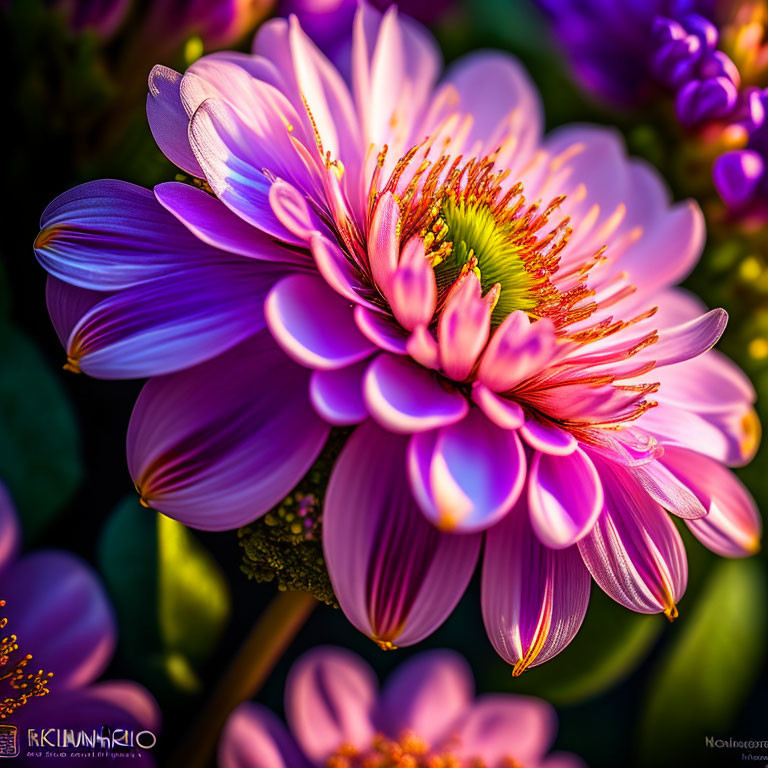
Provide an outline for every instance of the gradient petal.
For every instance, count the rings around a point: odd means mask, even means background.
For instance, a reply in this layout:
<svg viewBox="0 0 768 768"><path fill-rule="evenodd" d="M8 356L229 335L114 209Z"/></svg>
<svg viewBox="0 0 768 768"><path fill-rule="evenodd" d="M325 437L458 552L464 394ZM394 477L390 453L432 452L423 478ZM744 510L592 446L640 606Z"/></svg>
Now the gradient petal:
<svg viewBox="0 0 768 768"><path fill-rule="evenodd" d="M716 553L726 557L742 557L752 555L759 551L762 525L756 504L749 492L733 473L715 461L692 451L668 446L660 462L695 495L706 511L706 516L685 520L692 532L703 544Z"/></svg>
<svg viewBox="0 0 768 768"><path fill-rule="evenodd" d="M156 143L169 160L186 172L198 177L203 177L203 172L190 147L188 136L189 117L181 101L180 88L182 75L174 70L157 64L151 71L148 79L149 91L146 104L146 109L149 126Z"/></svg>
<svg viewBox="0 0 768 768"><path fill-rule="evenodd" d="M314 762L322 765L342 744L364 749L369 745L375 734L372 718L376 702L377 682L373 670L357 655L341 648L321 647L312 650L302 656L292 667L286 684L285 697L286 716L292 732L306 755Z"/></svg>
<svg viewBox="0 0 768 768"><path fill-rule="evenodd" d="M98 678L106 668L114 651L117 633L114 616L106 594L97 576L85 562L66 551L36 551L13 563L4 573L3 599L7 602L2 614L8 619L8 630L18 636L21 651L33 654L35 667L53 673L57 691L81 687Z"/></svg>
<svg viewBox="0 0 768 768"><path fill-rule="evenodd" d="M218 260L221 253L202 242L161 206L150 190L125 182L110 180L102 180L82 184L62 194L47 206L41 218L41 230L35 242L35 252L39 262L52 275L66 282L86 289L108 291L125 288L177 272L180 268Z"/></svg>
<svg viewBox="0 0 768 768"><path fill-rule="evenodd" d="M370 414L383 426L391 431L405 434L428 430L458 422L465 417L469 409L466 399L458 391L448 391L442 387L434 374L407 359L388 354L381 354L368 366L364 378L364 400Z"/></svg>
<svg viewBox="0 0 768 768"><path fill-rule="evenodd" d="M536 666L555 656L567 646L576 634L586 613L589 598L590 578L575 547L557 550L542 546L531 526L524 496L509 514L487 534L482 579L482 608L485 627L494 648L509 663L514 665L513 674L518 676L530 666Z"/></svg>
<svg viewBox="0 0 768 768"><path fill-rule="evenodd" d="M264 331L226 353L191 369L150 380L139 395L129 426L127 440L128 467L144 503L190 526L207 530L226 530L236 528L261 516L288 493L314 462L328 436L329 426L315 414L307 397L309 373L289 361Z"/></svg>
<svg viewBox="0 0 768 768"><path fill-rule="evenodd" d="M498 427L477 409L472 409L461 422L432 431L416 434L411 439L408 452L408 474L414 495L426 518L442 530L477 531L490 527L509 511L520 496L526 477L526 459L521 443L515 432Z"/></svg>
<svg viewBox="0 0 768 768"><path fill-rule="evenodd" d="M537 765L553 741L556 728L556 716L552 707L543 700L530 697L492 694L479 697L456 729L457 742L456 755L467 760L475 758L490 766L503 766L507 757L522 765Z"/></svg>
<svg viewBox="0 0 768 768"><path fill-rule="evenodd" d="M18 518L10 496L5 486L0 481L0 575L13 562L19 551L21 540L21 531Z"/></svg>
<svg viewBox="0 0 768 768"><path fill-rule="evenodd" d="M229 717L222 733L217 755L219 768L312 768L308 760L303 756L285 727L271 711L260 705L247 702L239 705Z"/></svg>
<svg viewBox="0 0 768 768"><path fill-rule="evenodd" d="M194 267L135 286L100 301L83 316L72 330L67 343L68 364L96 378L115 379L142 378L174 372L215 357L265 328L262 305L270 288L284 273L284 269L271 266L256 270L246 259L204 267Z"/></svg>
<svg viewBox="0 0 768 768"><path fill-rule="evenodd" d="M400 664L387 680L379 700L377 724L382 732L392 738L399 738L404 731L412 732L432 746L436 746L454 724L471 706L474 692L474 679L468 663L461 655L449 650L434 650L421 653Z"/></svg>
<svg viewBox="0 0 768 768"><path fill-rule="evenodd" d="M265 303L265 316L272 335L289 356L297 362L308 367L324 370L342 368L364 359L377 350L358 330L349 303L328 288L324 281L314 276L303 274L289 275L274 286Z"/></svg>
<svg viewBox="0 0 768 768"><path fill-rule="evenodd" d="M366 364L364 362L341 369L328 371L314 371L310 377L309 395L312 403L319 415L329 423L338 426L344 426L360 423L368 416L362 396L362 379Z"/></svg>
<svg viewBox="0 0 768 768"><path fill-rule="evenodd" d="M426 521L413 500L405 476L407 439L385 431L369 420L358 427L343 450L330 479L324 513L324 551L334 590L347 617L360 630L384 646L414 644L435 630L450 614L466 588L475 566L481 541L480 536L471 534L455 535L441 533Z"/></svg>
<svg viewBox="0 0 768 768"><path fill-rule="evenodd" d="M684 593L687 581L687 562L683 543L677 530L668 515L645 491L638 481L628 471L616 464L593 457L604 488L605 503L602 513L588 535L577 544L583 560L598 585L611 597L624 606L641 613L653 613L664 612L671 620L677 616L676 604Z"/></svg>
<svg viewBox="0 0 768 768"><path fill-rule="evenodd" d="M528 486L528 502L533 530L544 545L556 549L569 547L585 536L592 528L603 507L603 492L600 478L594 465L585 452L577 448L575 452L564 456L535 452L530 468Z"/></svg>

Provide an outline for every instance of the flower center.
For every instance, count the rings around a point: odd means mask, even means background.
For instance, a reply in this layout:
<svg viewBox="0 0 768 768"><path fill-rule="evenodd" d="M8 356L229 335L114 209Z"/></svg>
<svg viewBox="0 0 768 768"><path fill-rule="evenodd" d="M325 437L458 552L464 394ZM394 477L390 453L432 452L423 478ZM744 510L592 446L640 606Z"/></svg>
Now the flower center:
<svg viewBox="0 0 768 768"><path fill-rule="evenodd" d="M497 324L513 311L520 310L532 312L538 304L536 277L527 271L521 253L516 220L498 222L489 205L448 197L441 208L438 221L446 228L445 241L451 243L451 248L434 268L439 291L451 285L459 276L463 267L474 257L477 263L476 270L484 294L498 285L499 297L492 314L492 323Z"/></svg>
<svg viewBox="0 0 768 768"><path fill-rule="evenodd" d="M42 669L35 672L28 672L27 668L32 658L31 654L23 655L19 653L19 643L16 635L12 634L0 638L0 683L5 683L8 687L4 693L0 690L0 720L4 720L25 704L30 698L47 695L50 691L47 687L49 680L53 677L53 673L44 673ZM3 616L0 620L0 631L4 630L8 623L8 619ZM0 609L6 605L5 601L0 599Z"/></svg>
<svg viewBox="0 0 768 768"><path fill-rule="evenodd" d="M396 740L391 740L381 735L375 737L369 749L362 751L348 745L343 745L327 760L325 768L487 768L487 764L480 758L461 759L450 751L432 752L426 742L409 732L405 732ZM521 764L509 757L495 763L500 768L524 768Z"/></svg>

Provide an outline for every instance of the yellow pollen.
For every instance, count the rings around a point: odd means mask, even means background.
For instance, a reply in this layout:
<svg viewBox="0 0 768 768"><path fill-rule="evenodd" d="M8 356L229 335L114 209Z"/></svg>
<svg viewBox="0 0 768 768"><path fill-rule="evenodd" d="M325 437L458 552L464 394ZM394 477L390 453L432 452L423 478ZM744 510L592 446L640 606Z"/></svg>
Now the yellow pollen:
<svg viewBox="0 0 768 768"><path fill-rule="evenodd" d="M50 692L47 686L54 673L45 673L41 668L35 672L28 672L27 668L33 658L31 654L19 655L19 640L15 634L0 637L0 684L5 683L11 690L4 695L0 685L0 720L4 720L26 704L31 698L45 696ZM4 630L8 623L8 619L3 616L0 620L0 631ZM0 609L6 605L5 600L0 600Z"/></svg>
<svg viewBox="0 0 768 768"><path fill-rule="evenodd" d="M66 370L77 374L81 373L80 365L79 364L79 360L73 357L67 356L67 361L62 367L63 370Z"/></svg>

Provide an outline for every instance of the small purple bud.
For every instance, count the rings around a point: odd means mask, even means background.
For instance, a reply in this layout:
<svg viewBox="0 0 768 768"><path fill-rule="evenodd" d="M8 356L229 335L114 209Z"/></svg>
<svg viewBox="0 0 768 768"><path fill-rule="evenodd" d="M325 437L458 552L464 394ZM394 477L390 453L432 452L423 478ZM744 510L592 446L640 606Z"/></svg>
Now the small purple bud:
<svg viewBox="0 0 768 768"><path fill-rule="evenodd" d="M764 123L766 114L766 101L761 90L755 87L749 87L740 92L737 104L730 119L732 124L741 125L747 133L751 134L758 130Z"/></svg>
<svg viewBox="0 0 768 768"><path fill-rule="evenodd" d="M719 39L719 34L716 26L707 19L698 14L690 14L681 19L682 26L686 29L687 32L697 37L701 42L705 51L710 54L715 50Z"/></svg>
<svg viewBox="0 0 768 768"><path fill-rule="evenodd" d="M693 35L688 35L683 38L670 41L661 46L651 58L651 68L655 76L663 82L673 88L677 88L692 78L696 71L701 51L701 41Z"/></svg>
<svg viewBox="0 0 768 768"><path fill-rule="evenodd" d="M651 31L651 43L654 48L659 48L669 42L682 39L686 36L686 32L682 25L675 20L659 15L654 18Z"/></svg>
<svg viewBox="0 0 768 768"><path fill-rule="evenodd" d="M723 51L715 51L702 58L699 67L698 73L700 79L706 79L718 77L728 77L738 88L741 82L739 70L732 60Z"/></svg>
<svg viewBox="0 0 768 768"><path fill-rule="evenodd" d="M738 90L732 81L724 77L718 77L705 80L694 80L688 83L678 92L676 100L676 110L679 121L684 125L689 127L707 120L721 119L727 117L732 111L738 100Z"/></svg>
<svg viewBox="0 0 768 768"><path fill-rule="evenodd" d="M743 206L751 199L764 172L764 162L760 154L752 150L735 150L723 154L716 159L713 168L713 182L718 193L726 205L730 208L738 208Z"/></svg>

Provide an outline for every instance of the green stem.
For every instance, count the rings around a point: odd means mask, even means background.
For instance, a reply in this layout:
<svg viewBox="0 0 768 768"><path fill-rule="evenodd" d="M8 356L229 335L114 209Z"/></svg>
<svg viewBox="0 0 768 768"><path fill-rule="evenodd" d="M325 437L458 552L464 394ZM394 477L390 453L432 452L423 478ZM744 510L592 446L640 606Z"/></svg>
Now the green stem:
<svg viewBox="0 0 768 768"><path fill-rule="evenodd" d="M317 602L311 595L301 592L284 592L277 595L260 616L229 667L224 674L186 739L170 764L174 768L203 768L209 764L221 732L229 715L240 703L249 699L255 694L306 621Z"/></svg>

